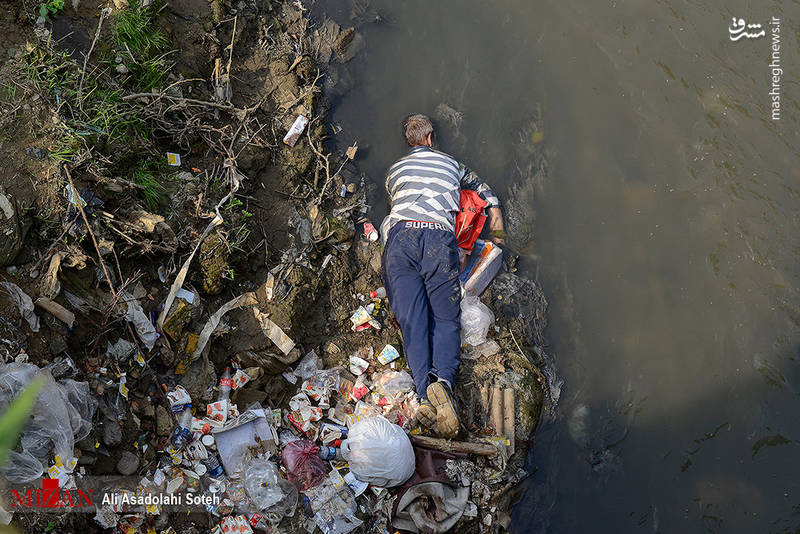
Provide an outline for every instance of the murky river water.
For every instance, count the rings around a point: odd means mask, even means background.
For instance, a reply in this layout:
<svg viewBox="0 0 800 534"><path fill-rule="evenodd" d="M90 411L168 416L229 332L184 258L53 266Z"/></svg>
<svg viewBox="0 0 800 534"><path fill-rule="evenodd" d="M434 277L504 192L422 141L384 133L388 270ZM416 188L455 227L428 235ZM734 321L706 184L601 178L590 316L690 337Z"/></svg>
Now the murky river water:
<svg viewBox="0 0 800 534"><path fill-rule="evenodd" d="M374 182L375 220L384 214L383 172L405 149L398 129L401 118L412 111L432 114L441 102L464 114L457 132L443 127L442 147L472 166L509 202L523 200L535 219L533 244L516 241L532 274L543 283L552 308L548 336L562 390L552 417L542 423L528 464L537 470L514 514L513 532L794 532L800 525L800 209L800 154L798 74L800 70L800 5L797 0L769 2L676 1L486 2L373 2L365 10L341 0L323 6L340 24L358 26L366 46L348 65L356 85L334 101L334 118L343 128L339 142L360 141L363 167ZM732 40L729 30L734 15L771 31L771 17L780 18L781 120L770 120L770 36ZM548 154L549 176L532 194L509 194L511 185L531 182L531 150ZM341 76L337 91L348 87L347 76ZM539 134L531 125L541 116Z"/></svg>

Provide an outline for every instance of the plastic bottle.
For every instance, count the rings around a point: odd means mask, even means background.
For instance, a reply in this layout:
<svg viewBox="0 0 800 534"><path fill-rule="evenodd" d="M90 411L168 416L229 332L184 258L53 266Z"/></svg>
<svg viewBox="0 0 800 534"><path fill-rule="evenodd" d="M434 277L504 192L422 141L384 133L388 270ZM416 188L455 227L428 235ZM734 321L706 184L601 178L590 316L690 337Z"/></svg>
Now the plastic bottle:
<svg viewBox="0 0 800 534"><path fill-rule="evenodd" d="M178 428L175 429L171 440L176 449L180 449L192 441L192 432L191 428L193 419L191 409L191 404L188 405L180 415L178 421Z"/></svg>
<svg viewBox="0 0 800 534"><path fill-rule="evenodd" d="M223 475L224 471L223 467L217 457L213 454L209 454L205 461L202 463L207 467L207 471L208 475L212 478L219 478Z"/></svg>
<svg viewBox="0 0 800 534"><path fill-rule="evenodd" d="M232 388L231 369L226 367L220 379L219 384L219 392L218 401L224 401L228 400L230 396L230 392Z"/></svg>
<svg viewBox="0 0 800 534"><path fill-rule="evenodd" d="M339 449L329 446L323 446L319 448L318 456L323 460L330 461L338 459L341 459L341 455Z"/></svg>
<svg viewBox="0 0 800 534"><path fill-rule="evenodd" d="M381 287L375 290L370 292L369 296L371 297L369 298L385 298L386 296L386 292L385 287L381 286Z"/></svg>

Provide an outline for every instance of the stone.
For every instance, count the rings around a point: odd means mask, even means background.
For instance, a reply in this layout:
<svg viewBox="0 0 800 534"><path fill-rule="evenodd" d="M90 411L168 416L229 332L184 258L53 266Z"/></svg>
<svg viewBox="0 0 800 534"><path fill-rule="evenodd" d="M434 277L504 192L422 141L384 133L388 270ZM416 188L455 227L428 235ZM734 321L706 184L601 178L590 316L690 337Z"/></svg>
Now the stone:
<svg viewBox="0 0 800 534"><path fill-rule="evenodd" d="M17 213L17 205L15 199L10 195L5 193L4 189L0 186L0 266L6 266L13 263L23 244L24 232Z"/></svg>
<svg viewBox="0 0 800 534"><path fill-rule="evenodd" d="M116 466L116 471L122 475L129 476L135 473L138 468L140 461L137 455L129 451L123 451L121 456Z"/></svg>
<svg viewBox="0 0 800 534"><path fill-rule="evenodd" d="M117 421L109 420L105 420L103 427L103 433L102 440L105 445L109 447L115 447L121 444L123 435L121 426Z"/></svg>
<svg viewBox="0 0 800 534"><path fill-rule="evenodd" d="M84 466L88 466L93 465L97 462L97 456L90 454L82 454L78 460L78 465Z"/></svg>
<svg viewBox="0 0 800 534"><path fill-rule="evenodd" d="M155 409L149 397L145 397L140 403L141 409L141 414L143 417L153 419L155 416Z"/></svg>
<svg viewBox="0 0 800 534"><path fill-rule="evenodd" d="M163 406L159 405L155 410L156 422L156 432L158 436L167 436L171 433L172 427L172 420L167 410Z"/></svg>
<svg viewBox="0 0 800 534"><path fill-rule="evenodd" d="M255 388L246 387L244 388L236 389L233 394L232 401L239 406L246 407L253 403L263 403L267 397L267 392L259 390Z"/></svg>

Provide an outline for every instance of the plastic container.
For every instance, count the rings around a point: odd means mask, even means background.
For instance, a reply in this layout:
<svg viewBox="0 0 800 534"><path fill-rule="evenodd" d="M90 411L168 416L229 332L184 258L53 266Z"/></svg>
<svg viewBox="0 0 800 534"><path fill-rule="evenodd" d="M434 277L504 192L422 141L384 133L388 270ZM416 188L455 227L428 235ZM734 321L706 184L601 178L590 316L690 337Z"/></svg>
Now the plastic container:
<svg viewBox="0 0 800 534"><path fill-rule="evenodd" d="M209 454L206 460L203 462L207 470L208 475L213 478L218 478L224 475L224 470L218 458L213 454Z"/></svg>
<svg viewBox="0 0 800 534"><path fill-rule="evenodd" d="M465 256L462 262L460 280L464 296L478 296L482 293L497 274L502 264L502 249L494 243L482 240L477 240L471 253Z"/></svg>
<svg viewBox="0 0 800 534"><path fill-rule="evenodd" d="M387 294L386 290L383 286L374 291L371 291L369 295L371 299L372 298L385 298Z"/></svg>
<svg viewBox="0 0 800 534"><path fill-rule="evenodd" d="M224 401L229 399L232 388L233 383L231 377L231 369L226 367L220 379L219 384L219 388L218 401Z"/></svg>
<svg viewBox="0 0 800 534"><path fill-rule="evenodd" d="M327 461L331 461L342 458L340 452L336 447L328 446L324 446L319 448L318 456L323 460Z"/></svg>
<svg viewBox="0 0 800 534"><path fill-rule="evenodd" d="M191 430L193 418L191 410L191 405L187 405L188 407L180 414L178 427L173 433L171 442L175 448L180 449L189 443L192 439L192 430Z"/></svg>

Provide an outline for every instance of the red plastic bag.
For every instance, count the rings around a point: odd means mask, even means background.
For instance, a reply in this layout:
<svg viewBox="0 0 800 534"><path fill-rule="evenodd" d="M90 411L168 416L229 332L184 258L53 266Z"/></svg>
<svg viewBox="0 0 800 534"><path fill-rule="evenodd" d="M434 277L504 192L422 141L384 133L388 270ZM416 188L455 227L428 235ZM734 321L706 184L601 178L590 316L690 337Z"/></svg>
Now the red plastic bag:
<svg viewBox="0 0 800 534"><path fill-rule="evenodd" d="M287 444L282 453L282 461L287 470L288 480L296 486L300 492L319 485L326 476L327 472L325 462L317 455L320 449L314 442L307 440L297 440Z"/></svg>
<svg viewBox="0 0 800 534"><path fill-rule="evenodd" d="M484 213L484 208L489 204L480 197L478 193L474 191L462 189L460 197L460 210L456 217L456 229L455 231L458 247L466 250L471 251L485 224L487 217Z"/></svg>

